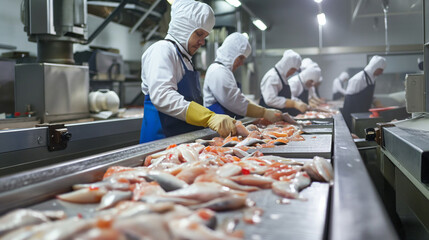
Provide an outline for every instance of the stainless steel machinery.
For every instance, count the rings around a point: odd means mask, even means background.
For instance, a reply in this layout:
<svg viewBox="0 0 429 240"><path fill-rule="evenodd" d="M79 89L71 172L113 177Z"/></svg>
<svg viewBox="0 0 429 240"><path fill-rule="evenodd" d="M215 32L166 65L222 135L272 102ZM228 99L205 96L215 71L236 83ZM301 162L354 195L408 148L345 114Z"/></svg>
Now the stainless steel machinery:
<svg viewBox="0 0 429 240"><path fill-rule="evenodd" d="M74 66L73 53L73 43L85 43L87 38L87 17L86 0L24 0L22 4L21 15L29 40L37 43L38 53L38 63L28 64L20 64L16 66L15 107L15 112L24 112L33 111L44 122L49 122L81 118L89 116L87 96L89 92L89 71L87 66Z"/></svg>

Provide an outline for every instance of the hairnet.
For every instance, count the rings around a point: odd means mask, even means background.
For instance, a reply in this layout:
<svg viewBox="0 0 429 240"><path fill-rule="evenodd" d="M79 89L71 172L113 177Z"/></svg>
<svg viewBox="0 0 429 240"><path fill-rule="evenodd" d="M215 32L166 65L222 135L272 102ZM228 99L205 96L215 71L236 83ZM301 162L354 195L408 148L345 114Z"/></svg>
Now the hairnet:
<svg viewBox="0 0 429 240"><path fill-rule="evenodd" d="M386 59L377 55L373 56L368 64L364 69L367 74L369 74L372 79L374 79L374 72L378 69L384 69L386 66Z"/></svg>
<svg viewBox="0 0 429 240"><path fill-rule="evenodd" d="M292 68L299 69L301 65L301 58L299 54L292 50L286 50L283 55L279 62L276 63L275 66L282 76L286 76L287 72Z"/></svg>
<svg viewBox="0 0 429 240"><path fill-rule="evenodd" d="M214 26L215 22L214 12L210 6L204 3L191 0L175 0L172 5L171 14L171 20L169 24L168 34L172 35L188 52L188 41L192 33L196 30L200 28L210 33Z"/></svg>
<svg viewBox="0 0 429 240"><path fill-rule="evenodd" d="M316 82L319 81L321 74L321 70L320 68L315 66L312 66L305 69L300 73L299 74L304 84L309 80L312 80Z"/></svg>
<svg viewBox="0 0 429 240"><path fill-rule="evenodd" d="M348 80L349 78L349 74L347 72L343 72L338 76L340 77L338 77L341 82L344 82Z"/></svg>
<svg viewBox="0 0 429 240"><path fill-rule="evenodd" d="M226 65L226 66L231 68L236 58L240 56L240 55L244 55L246 58L250 55L251 51L252 50L247 38L243 35L241 33L235 32L226 37L226 38L222 45L218 48L217 52L216 61L218 61Z"/></svg>

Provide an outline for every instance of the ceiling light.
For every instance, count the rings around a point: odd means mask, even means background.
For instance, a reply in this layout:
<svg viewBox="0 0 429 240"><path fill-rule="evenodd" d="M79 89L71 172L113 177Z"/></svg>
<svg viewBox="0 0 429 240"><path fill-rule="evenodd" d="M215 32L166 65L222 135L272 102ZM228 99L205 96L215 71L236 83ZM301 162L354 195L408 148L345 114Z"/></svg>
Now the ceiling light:
<svg viewBox="0 0 429 240"><path fill-rule="evenodd" d="M319 3L320 3L324 0L314 0L314 2Z"/></svg>
<svg viewBox="0 0 429 240"><path fill-rule="evenodd" d="M167 0L167 1L171 6L173 4L174 0Z"/></svg>
<svg viewBox="0 0 429 240"><path fill-rule="evenodd" d="M246 37L248 39L249 39L249 35L245 32L243 32L242 35Z"/></svg>
<svg viewBox="0 0 429 240"><path fill-rule="evenodd" d="M233 6L237 8L238 7L242 4L241 3L239 0L225 0L226 2Z"/></svg>
<svg viewBox="0 0 429 240"><path fill-rule="evenodd" d="M319 25L323 25L322 26L326 24L326 18L324 13L321 13L317 15L317 18Z"/></svg>
<svg viewBox="0 0 429 240"><path fill-rule="evenodd" d="M253 24L257 27L262 31L264 31L268 28L267 27L260 19L255 19L257 20L253 20Z"/></svg>

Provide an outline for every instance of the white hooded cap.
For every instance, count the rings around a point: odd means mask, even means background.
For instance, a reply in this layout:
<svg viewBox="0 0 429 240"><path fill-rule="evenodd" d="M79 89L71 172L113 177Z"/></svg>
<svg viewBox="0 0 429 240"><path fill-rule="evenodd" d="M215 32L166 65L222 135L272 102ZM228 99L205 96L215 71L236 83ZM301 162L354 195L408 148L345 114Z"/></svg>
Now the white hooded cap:
<svg viewBox="0 0 429 240"><path fill-rule="evenodd" d="M321 74L321 70L319 67L313 66L314 67L309 67L305 69L300 73L299 74L303 84L305 84L308 80L312 80L316 82L320 79Z"/></svg>
<svg viewBox="0 0 429 240"><path fill-rule="evenodd" d="M216 61L223 63L227 67L231 69L236 58L243 54L247 58L250 54L252 50L247 38L240 33L234 32L227 37L221 46L217 51Z"/></svg>
<svg viewBox="0 0 429 240"><path fill-rule="evenodd" d="M371 78L373 80L375 79L374 72L378 69L384 69L386 66L386 59L377 55L373 56L368 64L364 69L365 71Z"/></svg>
<svg viewBox="0 0 429 240"><path fill-rule="evenodd" d="M345 82L346 81L350 78L348 73L347 72L343 72L338 76L340 77L338 77L341 82Z"/></svg>
<svg viewBox="0 0 429 240"><path fill-rule="evenodd" d="M188 50L188 41L190 37L194 31L200 28L210 33L213 28L215 24L215 20L214 13L211 7L205 3L199 2L192 0L175 0L171 8L171 20L169 24L168 34L169 34L184 47L187 52Z"/></svg>
<svg viewBox="0 0 429 240"><path fill-rule="evenodd" d="M285 77L288 71L292 68L299 69L301 65L301 57L299 54L292 50L286 50L283 55L279 62L276 63L275 66L282 76L283 77Z"/></svg>
<svg viewBox="0 0 429 240"><path fill-rule="evenodd" d="M314 62L309 58L305 58L302 60L301 67L301 71L305 70L307 68L311 65L317 64Z"/></svg>

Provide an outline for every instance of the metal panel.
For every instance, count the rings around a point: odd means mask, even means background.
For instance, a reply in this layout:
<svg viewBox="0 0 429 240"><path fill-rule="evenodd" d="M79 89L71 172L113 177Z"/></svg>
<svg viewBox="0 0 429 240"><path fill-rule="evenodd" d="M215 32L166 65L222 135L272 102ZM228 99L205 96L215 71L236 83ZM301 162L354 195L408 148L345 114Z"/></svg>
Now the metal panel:
<svg viewBox="0 0 429 240"><path fill-rule="evenodd" d="M45 83L45 103L46 107L45 112L46 115L58 115L82 113L88 113L89 76L88 71L89 71L87 66L83 66L65 65L44 63Z"/></svg>
<svg viewBox="0 0 429 240"><path fill-rule="evenodd" d="M29 0L29 7L30 29L29 34L49 34L54 35L56 34L53 21L54 20L53 15L54 6L53 5L53 0Z"/></svg>
<svg viewBox="0 0 429 240"><path fill-rule="evenodd" d="M201 130L164 139L107 152L48 167L33 170L1 178L0 183L0 213L7 211L13 208L26 206L40 202L51 198L60 193L69 191L72 184L90 182L96 181L100 180L107 168L114 165L135 166L141 165L146 156L155 152L163 150L167 145L189 142L199 138L210 138L218 135L210 129Z"/></svg>
<svg viewBox="0 0 429 240"><path fill-rule="evenodd" d="M3 131L0 131L0 142L5 143L0 145L0 176L5 175L54 164L94 154L137 144L139 140L141 124L141 118L134 118L130 119L117 119L95 122L84 123L65 125L72 136L66 149L52 152L48 151L46 139L47 135L47 127Z"/></svg>
<svg viewBox="0 0 429 240"><path fill-rule="evenodd" d="M33 111L35 111L37 116L41 118L42 122L57 121L72 119L84 118L89 116L88 102L89 84L88 66L77 66L60 64L40 63L34 64L22 64L16 65L15 70L16 79L15 82L15 110L18 112L27 112L26 106L31 105Z"/></svg>
<svg viewBox="0 0 429 240"><path fill-rule="evenodd" d="M262 148L258 150L265 154L280 155L278 156L288 157L307 158L311 158L315 156L320 156L326 158L331 158L332 143L332 136L328 134L324 134L314 135L306 134L301 136L305 137L305 141L291 141L286 145L273 148ZM252 149L251 152L256 150Z"/></svg>
<svg viewBox="0 0 429 240"><path fill-rule="evenodd" d="M409 171L417 180L424 182L429 182L429 143L428 132L414 129L402 129L398 127L391 127L383 129L384 148L392 154L407 171Z"/></svg>
<svg viewBox="0 0 429 240"><path fill-rule="evenodd" d="M331 213L331 218L329 226L329 239L336 240L341 240L345 239L352 240L359 240L363 239L370 240L389 239L393 240L398 238L375 190L362 160L356 147L351 137L348 133L348 129L341 115L337 114L335 117L334 142L334 154L333 158L334 164L334 183Z"/></svg>

